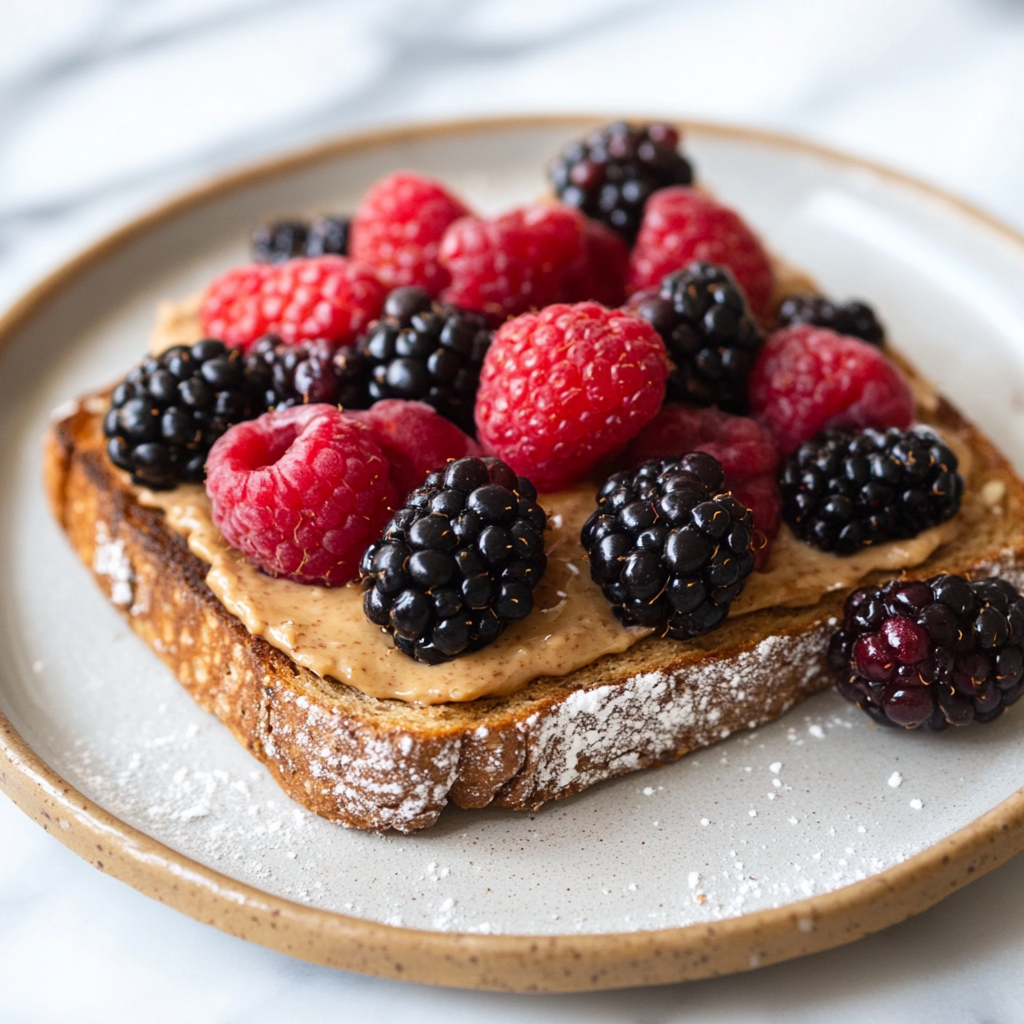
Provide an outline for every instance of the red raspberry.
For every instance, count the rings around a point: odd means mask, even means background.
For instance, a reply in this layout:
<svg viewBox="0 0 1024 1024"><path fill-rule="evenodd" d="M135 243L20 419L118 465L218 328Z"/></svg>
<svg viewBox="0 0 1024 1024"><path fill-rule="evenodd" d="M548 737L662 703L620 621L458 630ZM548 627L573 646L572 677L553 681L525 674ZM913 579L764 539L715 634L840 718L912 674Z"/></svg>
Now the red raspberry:
<svg viewBox="0 0 1024 1024"><path fill-rule="evenodd" d="M496 321L560 301L564 295L566 278L583 257L584 249L582 226L579 212L557 204L547 203L515 210L491 221L469 216L452 223L442 240L439 260L451 273L452 281L442 294L443 300L465 308L485 313Z"/></svg>
<svg viewBox="0 0 1024 1024"><path fill-rule="evenodd" d="M369 190L359 207L352 222L350 252L352 257L371 266L389 289L404 286L418 286L435 298L450 281L450 275L438 262L438 252L443 235L452 221L470 214L470 210L439 183L409 171L400 171L387 176Z"/></svg>
<svg viewBox="0 0 1024 1024"><path fill-rule="evenodd" d="M359 561L367 546L378 537L397 502L387 460L368 428L349 419L333 405L313 404L272 412L230 428L212 447L207 462L207 489L216 523L226 540L272 576L287 577L301 583L337 586L357 577Z"/></svg>
<svg viewBox="0 0 1024 1024"><path fill-rule="evenodd" d="M526 314L504 324L497 332L483 363L475 412L479 438L485 449L531 480L540 491L557 491L588 474L597 464L623 447L657 412L663 400L668 372L667 357L662 339L646 321L619 310L608 310L594 302L574 305L552 305L535 314Z"/></svg>
<svg viewBox="0 0 1024 1024"><path fill-rule="evenodd" d="M744 292L755 315L761 318L769 313L773 289L773 273L770 261L758 238L738 214L693 188L675 186L656 191L647 201L641 228L631 255L629 293L658 286L665 275L698 260L724 265L730 269Z"/></svg>
<svg viewBox="0 0 1024 1024"><path fill-rule="evenodd" d="M778 331L769 337L752 371L748 384L751 410L771 431L782 454L786 456L822 429L907 428L915 417L915 403L908 381L877 347L823 328L800 324Z"/></svg>
<svg viewBox="0 0 1024 1024"><path fill-rule="evenodd" d="M723 489L729 490L752 512L755 528L765 536L767 542L755 549L755 564L758 569L764 569L781 521L781 499L775 474L781 457L769 431L749 417L728 414L713 408L702 408L667 402L659 414L640 431L627 450L625 461L632 468L649 459L683 455L698 451L711 455L721 463L725 476Z"/></svg>
<svg viewBox="0 0 1024 1024"><path fill-rule="evenodd" d="M580 215L582 225L584 250L582 257L568 272L565 280L563 300L569 302L596 301L610 308L620 306L625 298L625 286L629 262L629 250L627 244L619 234L600 222Z"/></svg>
<svg viewBox="0 0 1024 1024"><path fill-rule="evenodd" d="M234 347L248 348L263 334L275 333L291 345L304 340L325 339L347 347L368 324L379 316L387 290L369 266L344 257L297 258L280 264L258 264L229 270L207 287L199 314L204 333Z"/></svg>
<svg viewBox="0 0 1024 1024"><path fill-rule="evenodd" d="M469 456L480 457L483 453L478 443L426 403L396 399L386 399L377 402L367 410L349 411L344 414L367 427L390 463L390 476L398 497L402 498L423 483L429 473L445 465L447 461Z"/></svg>

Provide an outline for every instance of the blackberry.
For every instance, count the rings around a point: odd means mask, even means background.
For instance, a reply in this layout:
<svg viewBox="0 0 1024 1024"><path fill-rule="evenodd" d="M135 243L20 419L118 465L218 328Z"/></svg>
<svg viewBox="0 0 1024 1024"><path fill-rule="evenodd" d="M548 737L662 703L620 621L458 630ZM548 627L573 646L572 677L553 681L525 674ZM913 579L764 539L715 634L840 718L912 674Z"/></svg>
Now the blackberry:
<svg viewBox="0 0 1024 1024"><path fill-rule="evenodd" d="M846 599L843 624L832 637L827 655L840 693L880 724L934 730L992 721L1024 693L1024 599L1008 581L993 577L972 582L960 576L942 574L924 581L896 581L855 591Z"/></svg>
<svg viewBox="0 0 1024 1024"><path fill-rule="evenodd" d="M358 343L352 357L346 356L346 371L353 382L361 378L368 404L387 398L418 400L429 404L468 434L475 434L473 414L481 364L492 339L485 318L479 314L432 300L426 292L416 286L393 289L385 301L382 317Z"/></svg>
<svg viewBox="0 0 1024 1024"><path fill-rule="evenodd" d="M345 408L365 408L368 404L364 381L364 361L350 350L341 348L337 343L323 339L308 340L293 344L286 343L274 335L267 335L257 341L246 355L246 364L252 378L263 383L262 397L266 409L284 409L298 404L317 403L337 404Z"/></svg>
<svg viewBox="0 0 1024 1024"><path fill-rule="evenodd" d="M396 648L416 660L434 665L493 643L509 623L525 618L533 610L533 591L547 567L543 536L548 521L545 512L536 502L536 488L499 460L466 457L430 474L421 488L410 493L403 508L396 512L379 540L366 551L361 564L366 618L392 635Z"/></svg>
<svg viewBox="0 0 1024 1024"><path fill-rule="evenodd" d="M262 413L262 377L248 370L240 349L229 349L220 341L206 339L189 346L175 346L133 368L112 392L111 405L103 423L109 457L116 466L132 474L132 482L156 489L170 488L181 482L203 482L206 457L213 442L234 424Z"/></svg>
<svg viewBox="0 0 1024 1024"><path fill-rule="evenodd" d="M581 530L581 542L590 555L591 576L599 585L623 625L653 628L660 635L682 640L710 631L725 621L732 600L740 593L755 563L751 550L753 531L751 512L729 493L719 493L724 475L719 461L702 452L681 457L647 461L637 471L612 474L598 492L598 507Z"/></svg>
<svg viewBox="0 0 1024 1024"><path fill-rule="evenodd" d="M784 327L796 324L808 324L828 328L840 334L858 338L873 345L884 346L885 331L870 305L855 300L840 304L818 295L794 295L786 298L779 307L780 326Z"/></svg>
<svg viewBox="0 0 1024 1024"><path fill-rule="evenodd" d="M348 255L350 221L346 217L328 216L316 220L311 223L298 220L288 220L261 225L254 230L252 238L252 254L255 262L282 262L292 258L305 256L312 257L324 255Z"/></svg>
<svg viewBox="0 0 1024 1024"><path fill-rule="evenodd" d="M676 367L670 376L667 387L667 398L703 406L715 405L727 412L743 414L747 411L747 379L763 343L763 338L748 308L744 295L728 268L698 261L664 277L656 295L645 294L635 306L635 312L652 324L664 340L670 357Z"/></svg>
<svg viewBox="0 0 1024 1024"><path fill-rule="evenodd" d="M674 185L690 185L694 178L690 162L678 152L679 134L676 128L666 124L634 125L616 122L565 148L549 169L549 178L556 193L563 203L578 208L589 217L601 221L624 237L631 245L638 233L647 199L656 190Z"/></svg>
<svg viewBox="0 0 1024 1024"><path fill-rule="evenodd" d="M959 510L964 488L955 454L928 427L917 427L905 432L894 428L883 431L869 429L859 433L827 429L799 447L780 468L779 481L783 502L783 518L802 540L822 550L847 556L868 545L914 536L951 518Z"/></svg>

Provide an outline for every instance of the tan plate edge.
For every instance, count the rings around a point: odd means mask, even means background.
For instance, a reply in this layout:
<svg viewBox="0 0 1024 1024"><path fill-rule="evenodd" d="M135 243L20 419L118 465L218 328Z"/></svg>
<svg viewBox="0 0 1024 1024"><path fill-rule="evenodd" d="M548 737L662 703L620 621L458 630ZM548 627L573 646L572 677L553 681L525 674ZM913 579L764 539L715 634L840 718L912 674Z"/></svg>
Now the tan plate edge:
<svg viewBox="0 0 1024 1024"><path fill-rule="evenodd" d="M85 860L156 900L229 933L304 960L363 973L432 984L503 991L579 991L693 980L751 969L841 945L910 918L1024 850L1024 788L969 825L892 869L828 894L714 923L651 931L575 936L472 935L399 928L301 905L265 893L198 864L126 824L81 794L39 757L0 712L0 787L25 813ZM0 321L0 346L6 346L21 327L60 291L106 256L179 213L243 186L280 175L332 156L408 139L475 131L564 125L567 129L608 120L588 113L443 122L363 132L247 167L185 193L125 225L62 266L25 294ZM1024 251L1024 237L971 205L904 174L795 138L762 131L685 121L682 129L793 149L866 170L940 200L995 231Z"/></svg>

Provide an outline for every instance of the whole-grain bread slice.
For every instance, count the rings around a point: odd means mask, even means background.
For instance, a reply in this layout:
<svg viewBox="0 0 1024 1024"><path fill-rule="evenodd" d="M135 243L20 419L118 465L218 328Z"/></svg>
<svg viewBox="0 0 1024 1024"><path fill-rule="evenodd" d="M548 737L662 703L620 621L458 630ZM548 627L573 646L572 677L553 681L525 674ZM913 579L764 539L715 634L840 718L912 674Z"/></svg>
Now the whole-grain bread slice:
<svg viewBox="0 0 1024 1024"><path fill-rule="evenodd" d="M433 824L449 799L466 809L496 804L529 811L614 776L671 761L732 734L775 719L802 698L829 685L824 651L846 594L834 592L810 608L773 608L729 619L714 632L683 643L650 638L560 678L536 678L514 695L427 706L371 697L300 667L229 614L205 584L206 567L165 523L163 512L140 505L126 476L112 466L104 452L102 417L107 400L94 395L52 426L46 444L45 479L53 513L98 584L203 708L216 714L248 750L266 764L286 792L313 812L358 828L413 831ZM1024 485L997 449L944 400L932 398L923 405L920 415L971 452L970 475L958 536L911 573L920 579L941 571L1024 579Z"/></svg>

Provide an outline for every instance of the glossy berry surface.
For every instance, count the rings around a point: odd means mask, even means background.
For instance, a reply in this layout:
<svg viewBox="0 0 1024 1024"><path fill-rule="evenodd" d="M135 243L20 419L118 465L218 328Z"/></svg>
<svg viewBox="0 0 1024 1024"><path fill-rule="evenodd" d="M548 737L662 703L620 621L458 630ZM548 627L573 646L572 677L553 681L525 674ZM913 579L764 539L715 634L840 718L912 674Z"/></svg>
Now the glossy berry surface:
<svg viewBox="0 0 1024 1024"><path fill-rule="evenodd" d="M767 254L754 232L735 212L693 188L671 187L657 192L647 203L642 226L631 254L628 289L631 294L645 289L658 287L665 276L695 261L724 265L730 270L756 316L765 317L770 310L774 278L771 264Z"/></svg>
<svg viewBox="0 0 1024 1024"><path fill-rule="evenodd" d="M324 339L306 340L290 345L274 335L267 335L257 341L246 354L246 365L251 376L262 383L265 409L284 409L296 405L322 403L339 404L346 408L358 408L367 404L364 390L348 377L344 356L349 350Z"/></svg>
<svg viewBox="0 0 1024 1024"><path fill-rule="evenodd" d="M225 540L271 575L303 583L337 587L357 577L359 561L367 546L377 537L397 503L387 460L368 429L330 405L306 405L269 413L231 428L212 448L208 459L206 489L211 501L213 517Z"/></svg>
<svg viewBox="0 0 1024 1024"><path fill-rule="evenodd" d="M825 327L839 334L854 337L874 345L884 345L885 332L873 309L865 303L854 300L840 304L819 295L796 295L787 297L780 305L778 316L781 326L790 326L801 323Z"/></svg>
<svg viewBox="0 0 1024 1024"><path fill-rule="evenodd" d="M434 664L483 648L496 639L510 623L524 619L533 609L533 591L547 567L543 536L547 521L532 484L497 459L462 458L428 475L422 486L410 494L361 561L366 619L390 633L398 650L419 661Z"/></svg>
<svg viewBox="0 0 1024 1024"><path fill-rule="evenodd" d="M624 302L629 260L629 249L622 237L598 221L581 216L583 250L581 258L567 270L563 286L562 301L571 302L594 301L611 308L619 306Z"/></svg>
<svg viewBox="0 0 1024 1024"><path fill-rule="evenodd" d="M945 573L924 581L893 581L881 587L861 588L846 600L843 623L830 640L828 656L839 692L866 712L877 723L910 729L923 726L930 730L993 721L1020 698L1024 688L1024 600L1010 582L995 577L973 581Z"/></svg>
<svg viewBox="0 0 1024 1024"><path fill-rule="evenodd" d="M529 477L541 491L557 491L584 477L602 460L621 450L658 411L664 397L668 366L663 341L645 320L622 311L611 311L593 302L555 306L508 321L498 330L484 360L476 406L477 435L485 449L507 462L516 472Z"/></svg>
<svg viewBox="0 0 1024 1024"><path fill-rule="evenodd" d="M651 323L662 337L675 368L668 379L668 399L700 405L716 405L725 411L742 414L747 411L747 379L763 343L762 335L748 308L744 295L727 268L697 261L663 279L656 293L635 297L628 306Z"/></svg>
<svg viewBox="0 0 1024 1024"><path fill-rule="evenodd" d="M227 349L222 342L207 339L188 346L175 346L135 367L114 390L104 424L108 455L116 466L132 474L133 482L161 490L183 482L203 482L206 458L212 444L233 424L257 415L263 411L263 376L247 371L240 352Z"/></svg>
<svg viewBox="0 0 1024 1024"><path fill-rule="evenodd" d="M400 171L389 175L370 188L357 209L351 228L351 255L374 269L381 281L390 288L416 286L436 297L451 280L448 273L438 261L440 243L449 225L470 213L469 209L437 181L409 171Z"/></svg>
<svg viewBox="0 0 1024 1024"><path fill-rule="evenodd" d="M916 407L910 385L898 368L875 346L810 325L798 325L775 332L768 338L749 379L750 413L763 422L771 432L784 456L824 429L908 428L915 417Z"/></svg>
<svg viewBox="0 0 1024 1024"><path fill-rule="evenodd" d="M347 347L379 315L387 291L371 268L364 264L341 256L325 256L317 258L300 258L277 264L253 264L229 270L211 283L204 294L198 313L204 332L223 341L229 346L247 349L263 336L273 334L289 344L320 338Z"/></svg>
<svg viewBox="0 0 1024 1024"><path fill-rule="evenodd" d="M801 539L825 551L847 556L866 546L916 535L953 517L960 508L964 487L956 456L933 431L920 427L910 431L826 431L802 445L787 458L779 474L784 519Z"/></svg>
<svg viewBox="0 0 1024 1024"><path fill-rule="evenodd" d="M731 495L720 493L723 477L720 463L702 452L675 459L651 460L634 472L626 471L611 475L598 492L598 507L581 530L581 543L588 552L592 575L623 625L651 628L660 636L682 640L708 632L725 621L731 602L741 591L755 564L751 550L753 525L750 511Z"/></svg>
<svg viewBox="0 0 1024 1024"><path fill-rule="evenodd" d="M647 200L656 190L673 185L690 185L693 179L692 165L678 150L680 138L678 130L669 124L632 124L616 122L594 132L585 139L568 145L551 165L548 177L561 202L579 209L588 216L605 224L630 243L635 239Z"/></svg>
<svg viewBox="0 0 1024 1024"><path fill-rule="evenodd" d="M264 224L256 228L252 237L252 259L258 263L276 263L303 256L314 257L325 255L348 255L350 221L346 217L328 216L316 219L312 223L293 219Z"/></svg>

